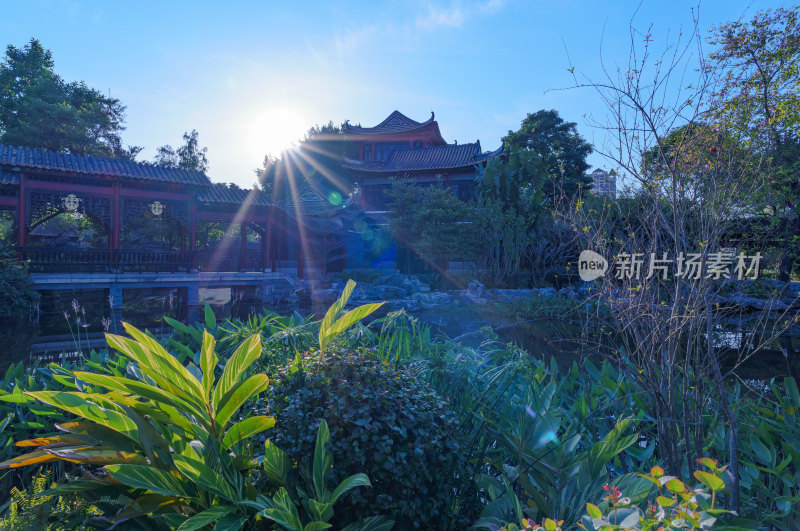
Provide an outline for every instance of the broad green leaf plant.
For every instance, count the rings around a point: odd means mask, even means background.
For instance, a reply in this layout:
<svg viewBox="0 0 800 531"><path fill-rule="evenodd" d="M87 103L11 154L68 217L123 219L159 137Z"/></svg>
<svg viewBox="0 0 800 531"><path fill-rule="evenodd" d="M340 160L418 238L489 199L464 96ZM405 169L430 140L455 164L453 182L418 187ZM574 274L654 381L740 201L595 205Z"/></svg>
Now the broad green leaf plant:
<svg viewBox="0 0 800 531"><path fill-rule="evenodd" d="M319 347L322 352L339 336L348 329L377 310L384 303L373 303L360 306L346 313L342 314L343 310L356 286L356 283L352 280L348 280L345 286L341 297L329 308L320 325L319 334Z"/></svg>
<svg viewBox="0 0 800 531"><path fill-rule="evenodd" d="M290 475L292 465L287 455L271 441L266 441L263 465L267 477L280 488L271 498L261 495L253 502L247 502L251 506L260 510L259 515L267 518L292 531L310 531L332 527L328 523L334 514L334 505L344 493L354 488L371 486L368 477L362 473L351 475L340 482L333 490L329 490L327 477L333 466L333 457L326 447L330 444L330 434L327 423L322 419L317 434L310 485L307 490L296 483ZM391 529L393 522L379 517L372 517L348 526L351 531L362 529ZM298 506L305 510L308 522L304 524ZM294 499L290 494L290 490L295 492Z"/></svg>
<svg viewBox="0 0 800 531"><path fill-rule="evenodd" d="M33 391L26 395L81 419L55 425L62 434L16 442L17 446L35 448L32 452L0 463L0 470L60 460L85 465L99 465L87 478L67 483L58 489L88 491L101 488L106 496L114 491L135 500L116 515L117 521L147 515L160 515L183 531L199 528L218 520L224 529L237 529L254 515L241 503L249 497L241 470L252 466L242 441L272 427L275 419L267 416L252 416L238 421L241 407L268 387L268 377L262 373L247 377L248 370L261 354L260 336L256 334L245 340L228 360L217 379L218 360L213 336L204 331L199 365L183 365L151 336L127 324L123 324L131 338L108 334L107 342L129 360L127 376L120 376L78 371L70 373L83 391Z"/></svg>

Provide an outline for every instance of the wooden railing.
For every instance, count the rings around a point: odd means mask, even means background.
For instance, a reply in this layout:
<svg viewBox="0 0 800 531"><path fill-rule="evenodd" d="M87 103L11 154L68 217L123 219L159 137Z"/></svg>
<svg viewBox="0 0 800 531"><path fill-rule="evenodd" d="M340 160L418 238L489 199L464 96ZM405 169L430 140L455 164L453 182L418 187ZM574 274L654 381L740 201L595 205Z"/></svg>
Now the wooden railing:
<svg viewBox="0 0 800 531"><path fill-rule="evenodd" d="M193 251L148 251L128 249L94 249L61 247L25 247L17 249L23 260L28 262L29 270L35 273L85 273L148 272L172 272L191 271L194 261Z"/></svg>
<svg viewBox="0 0 800 531"><path fill-rule="evenodd" d="M264 259L262 251L248 249L243 258L237 248L235 253L221 255L211 251L148 251L129 249L94 249L63 247L17 247L22 259L28 262L29 270L34 273L105 273L128 272L187 272L195 270L219 272L260 271L264 269Z"/></svg>
<svg viewBox="0 0 800 531"><path fill-rule="evenodd" d="M248 249L243 257L238 249L230 254L222 254L217 250L198 250L196 253L196 262L198 271L213 271L217 272L226 271L261 271L265 268L263 252L259 250Z"/></svg>

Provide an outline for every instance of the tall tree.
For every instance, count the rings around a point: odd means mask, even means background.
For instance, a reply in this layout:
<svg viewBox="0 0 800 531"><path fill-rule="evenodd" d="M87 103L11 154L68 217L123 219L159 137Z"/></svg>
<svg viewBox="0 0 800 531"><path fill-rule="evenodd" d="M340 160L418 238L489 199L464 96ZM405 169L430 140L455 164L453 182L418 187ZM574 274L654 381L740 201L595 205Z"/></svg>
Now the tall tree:
<svg viewBox="0 0 800 531"><path fill-rule="evenodd" d="M549 179L547 169L543 161L536 152L512 144L506 147L504 155L488 162L479 179L478 207L481 214L477 217L483 233L483 251L478 260L487 281L497 285L502 284L530 263L528 259L534 240L534 235L540 220L550 209L545 194L545 185Z"/></svg>
<svg viewBox="0 0 800 531"><path fill-rule="evenodd" d="M481 225L477 220L478 214L473 203L467 203L454 196L448 188L439 183L432 186L421 187L412 181L402 180L395 180L387 194L391 204L388 220L388 230L399 247L401 258L409 272L409 251L427 263L435 270L443 272L447 270L449 261L472 261L481 245L480 235Z"/></svg>
<svg viewBox="0 0 800 531"><path fill-rule="evenodd" d="M556 110L540 110L532 114L529 113L521 123L520 129L515 132L510 131L504 139L505 144L533 152L541 159L548 177L544 187L544 194L552 201L561 194L571 197L581 188L588 189L591 185L591 178L585 174L589 167L585 157L592 153L592 146L577 133L577 124L564 121Z"/></svg>
<svg viewBox="0 0 800 531"><path fill-rule="evenodd" d="M67 82L55 73L52 53L44 48L38 40L33 39L21 49L9 44L7 48L4 61L0 66L0 143L41 148L73 153L123 158L133 160L142 148L134 146L123 147L120 133L124 130L125 108L118 99L105 96L100 92L87 86L84 82Z"/></svg>
<svg viewBox="0 0 800 531"><path fill-rule="evenodd" d="M208 168L208 161L206 155L207 151L207 147L199 148L199 135L197 131L193 129L191 133L185 132L183 135L184 144L176 150L169 145L164 145L157 148L157 152L153 162L163 166L188 170L196 170L205 172Z"/></svg>
<svg viewBox="0 0 800 531"><path fill-rule="evenodd" d="M715 118L729 127L736 130L751 149L760 152L767 161L766 168L770 175L770 193L761 197L764 207L772 212L769 234L761 234L761 238L777 240L782 251L780 263L780 279L788 280L793 266L800 257L800 160L798 154L800 147L800 97L798 93L798 79L800 75L800 25L798 21L798 6L758 12L751 20L726 23L714 28L710 41L715 47L707 67L722 70L722 82L714 95L716 99Z"/></svg>

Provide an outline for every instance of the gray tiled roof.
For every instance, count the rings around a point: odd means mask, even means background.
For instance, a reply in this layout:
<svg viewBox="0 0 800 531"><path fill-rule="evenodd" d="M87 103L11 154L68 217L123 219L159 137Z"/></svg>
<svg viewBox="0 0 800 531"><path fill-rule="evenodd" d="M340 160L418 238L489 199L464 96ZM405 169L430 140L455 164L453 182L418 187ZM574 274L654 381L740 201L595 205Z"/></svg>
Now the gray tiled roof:
<svg viewBox="0 0 800 531"><path fill-rule="evenodd" d="M0 185L6 185L10 184L15 185L19 184L19 175L15 173L4 171L0 166Z"/></svg>
<svg viewBox="0 0 800 531"><path fill-rule="evenodd" d="M498 156L502 153L502 147L495 151L485 153L481 151L480 142L475 143L457 144L420 148L400 149L393 151L385 161L363 161L346 159L343 168L358 172L371 173L395 173L399 172L443 170L459 168L467 168Z"/></svg>
<svg viewBox="0 0 800 531"><path fill-rule="evenodd" d="M194 185L206 185L210 184L208 177L201 171L170 168L147 163L134 162L125 160L84 155L78 155L41 149L25 147L17 147L0 144L0 171L5 167L18 167L23 169L46 170L69 173L102 175L130 179Z"/></svg>
<svg viewBox="0 0 800 531"><path fill-rule="evenodd" d="M214 183L202 191L198 196L198 200L205 203L220 203L241 205L247 202L256 206L270 206L270 199L265 192L258 190L247 190L235 188L230 188L223 184Z"/></svg>

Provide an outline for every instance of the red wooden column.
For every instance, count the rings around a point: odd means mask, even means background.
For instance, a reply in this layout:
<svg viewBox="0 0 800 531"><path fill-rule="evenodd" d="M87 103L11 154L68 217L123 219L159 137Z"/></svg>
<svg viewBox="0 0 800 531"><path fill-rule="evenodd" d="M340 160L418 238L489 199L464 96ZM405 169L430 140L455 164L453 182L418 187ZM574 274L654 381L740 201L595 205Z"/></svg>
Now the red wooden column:
<svg viewBox="0 0 800 531"><path fill-rule="evenodd" d="M121 217L120 182L115 182L112 189L113 193L112 216L113 216L112 221L113 229L112 227L111 249L119 249L120 245Z"/></svg>
<svg viewBox="0 0 800 531"><path fill-rule="evenodd" d="M196 252L195 254L196 246L196 231L197 221L196 198L193 194L190 200L189 217L189 250L191 254L191 269L197 269Z"/></svg>
<svg viewBox="0 0 800 531"><path fill-rule="evenodd" d="M303 241L301 236L298 240L297 263L297 274L298 278L303 279Z"/></svg>
<svg viewBox="0 0 800 531"><path fill-rule="evenodd" d="M17 245L24 248L27 244L27 202L26 175L21 173L19 177L18 202L17 211Z"/></svg>
<svg viewBox="0 0 800 531"><path fill-rule="evenodd" d="M264 246L263 250L264 254L263 269L269 268L271 272L275 270L271 262L272 258L272 228L273 220L271 207L268 207L268 211L267 222L263 240Z"/></svg>
<svg viewBox="0 0 800 531"><path fill-rule="evenodd" d="M322 237L323 256L322 259L322 273L323 279L327 278L328 251L328 235L324 234Z"/></svg>
<svg viewBox="0 0 800 531"><path fill-rule="evenodd" d="M240 235L241 243L240 256L239 267L240 271L247 270L246 259L247 230L247 223L243 221L240 225Z"/></svg>
<svg viewBox="0 0 800 531"><path fill-rule="evenodd" d="M112 186L112 232L110 244L111 252L111 262L112 264L116 263L115 257L119 254L117 251L120 247L121 219L121 186L119 182L114 182Z"/></svg>

